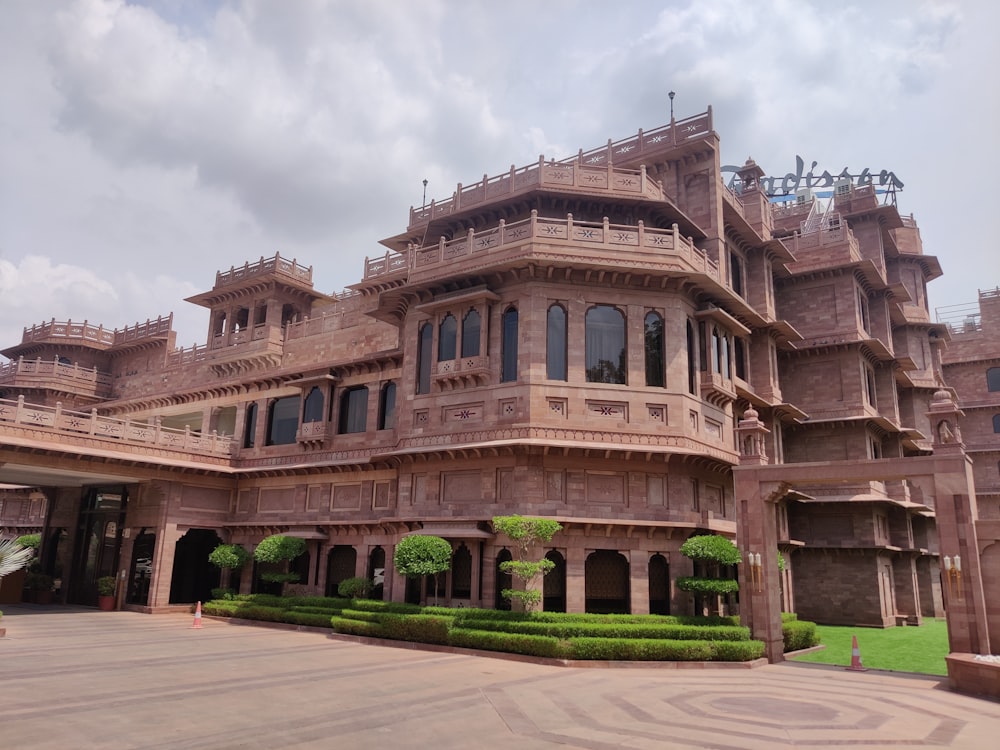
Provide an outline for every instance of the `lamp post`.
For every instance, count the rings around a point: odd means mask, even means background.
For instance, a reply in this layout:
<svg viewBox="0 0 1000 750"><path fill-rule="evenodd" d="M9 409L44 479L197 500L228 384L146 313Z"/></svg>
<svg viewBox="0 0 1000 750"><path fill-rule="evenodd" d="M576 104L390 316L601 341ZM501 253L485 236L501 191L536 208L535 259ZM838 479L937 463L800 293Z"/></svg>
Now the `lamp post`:
<svg viewBox="0 0 1000 750"><path fill-rule="evenodd" d="M674 115L673 102L675 95L675 91L669 91L668 95L670 102L670 114L671 124L674 120Z"/></svg>

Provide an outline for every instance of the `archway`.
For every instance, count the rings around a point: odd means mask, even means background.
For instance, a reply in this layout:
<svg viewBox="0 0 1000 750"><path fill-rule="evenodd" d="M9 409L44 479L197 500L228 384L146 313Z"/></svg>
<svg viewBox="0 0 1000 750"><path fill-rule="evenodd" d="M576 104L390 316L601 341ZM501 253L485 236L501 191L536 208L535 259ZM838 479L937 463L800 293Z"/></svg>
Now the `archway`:
<svg viewBox="0 0 1000 750"><path fill-rule="evenodd" d="M211 589L219 586L220 578L220 569L208 562L208 556L222 541L216 532L210 529L190 529L176 543L172 573L169 603L193 603L197 601L208 601L211 597Z"/></svg>
<svg viewBox="0 0 1000 750"><path fill-rule="evenodd" d="M555 566L543 579L543 607L544 611L561 612L566 612L566 565L564 556L557 550L551 550L546 553L545 558L551 561Z"/></svg>
<svg viewBox="0 0 1000 750"><path fill-rule="evenodd" d="M454 551L452 560L451 577L451 599L466 600L471 599L472 573L472 557L470 551L463 541Z"/></svg>
<svg viewBox="0 0 1000 750"><path fill-rule="evenodd" d="M327 568L326 595L332 597L338 596L338 587L341 582L356 575L357 555L355 548L350 545L336 545L328 552Z"/></svg>
<svg viewBox="0 0 1000 750"><path fill-rule="evenodd" d="M617 613L622 614L630 614L630 577L628 560L616 550L596 550L587 557L585 564L585 609L586 613L607 614Z"/></svg>
<svg viewBox="0 0 1000 750"><path fill-rule="evenodd" d="M501 564L512 560L512 553L506 548L501 550L497 555L495 573L495 600L494 605L496 610L511 610L511 601L503 596L503 590L512 588L512 578L510 574L505 572L500 569Z"/></svg>
<svg viewBox="0 0 1000 750"><path fill-rule="evenodd" d="M374 584L368 598L379 600L384 600L384 588L386 559L385 550L380 546L376 546L370 551L367 577Z"/></svg>
<svg viewBox="0 0 1000 750"><path fill-rule="evenodd" d="M656 553L650 557L648 565L649 597L649 612L653 614L670 615L670 587L669 566L666 559L662 554Z"/></svg>

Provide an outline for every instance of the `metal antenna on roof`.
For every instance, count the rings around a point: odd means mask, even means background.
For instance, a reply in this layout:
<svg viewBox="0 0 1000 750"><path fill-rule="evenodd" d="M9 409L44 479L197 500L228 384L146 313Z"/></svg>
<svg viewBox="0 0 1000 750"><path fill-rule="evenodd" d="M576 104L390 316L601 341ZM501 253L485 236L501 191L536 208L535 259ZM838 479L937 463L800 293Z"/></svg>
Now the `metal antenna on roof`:
<svg viewBox="0 0 1000 750"><path fill-rule="evenodd" d="M422 182L423 186L423 197L422 208L426 208L426 192L428 181L425 177Z"/></svg>

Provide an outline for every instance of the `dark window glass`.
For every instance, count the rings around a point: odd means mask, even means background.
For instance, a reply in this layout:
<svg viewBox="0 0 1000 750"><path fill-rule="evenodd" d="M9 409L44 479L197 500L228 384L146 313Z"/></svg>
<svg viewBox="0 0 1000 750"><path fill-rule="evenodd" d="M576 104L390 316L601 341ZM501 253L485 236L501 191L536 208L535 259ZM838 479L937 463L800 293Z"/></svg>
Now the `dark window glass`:
<svg viewBox="0 0 1000 750"><path fill-rule="evenodd" d="M712 368L715 373L722 374L722 341L717 328L713 326L712 331Z"/></svg>
<svg viewBox="0 0 1000 750"><path fill-rule="evenodd" d="M290 396L275 400L270 406L268 418L268 432L267 445L293 444L296 439L300 406L300 396Z"/></svg>
<svg viewBox="0 0 1000 750"><path fill-rule="evenodd" d="M587 311L586 318L585 346L586 352L586 382L626 384L626 353L625 320L624 315L617 309L611 306L596 306Z"/></svg>
<svg viewBox="0 0 1000 750"><path fill-rule="evenodd" d="M987 383L988 391L993 392L1000 391L1000 367L992 367L987 370Z"/></svg>
<svg viewBox="0 0 1000 750"><path fill-rule="evenodd" d="M252 403L247 406L245 417L245 422L243 448L253 448L255 444L255 440L258 410L258 404Z"/></svg>
<svg viewBox="0 0 1000 750"><path fill-rule="evenodd" d="M743 296L743 280L742 261L736 253L730 252L729 256L730 260L730 277L731 287L736 294Z"/></svg>
<svg viewBox="0 0 1000 750"><path fill-rule="evenodd" d="M993 429L994 433L1000 433L1000 414L998 414L993 416Z"/></svg>
<svg viewBox="0 0 1000 750"><path fill-rule="evenodd" d="M511 307L504 312L502 324L502 361L501 382L509 382L517 380L518 350L518 309Z"/></svg>
<svg viewBox="0 0 1000 750"><path fill-rule="evenodd" d="M746 347L743 339L739 337L735 337L734 342L734 346L735 352L734 356L735 360L735 367L736 377L742 380L746 381Z"/></svg>
<svg viewBox="0 0 1000 750"><path fill-rule="evenodd" d="M728 334L724 334L722 337L722 373L726 379L732 379L732 372L730 350L730 339Z"/></svg>
<svg viewBox="0 0 1000 750"><path fill-rule="evenodd" d="M480 317L479 312L473 309L468 312L463 319L462 330L461 357L467 357L479 356L480 351Z"/></svg>
<svg viewBox="0 0 1000 750"><path fill-rule="evenodd" d="M393 381L384 385L381 391L380 397L378 423L378 429L391 429L395 427L395 413L396 385Z"/></svg>
<svg viewBox="0 0 1000 750"><path fill-rule="evenodd" d="M695 394L697 382L696 383L697 364L695 356L695 342L694 327L689 319L686 323L686 342L687 354L688 376L688 389L690 394Z"/></svg>
<svg viewBox="0 0 1000 750"><path fill-rule="evenodd" d="M351 388L342 394L340 405L341 409L338 430L341 434L365 432L368 400L368 387Z"/></svg>
<svg viewBox="0 0 1000 750"><path fill-rule="evenodd" d="M567 315L565 309L559 305L553 305L548 309L547 318L547 334L546 343L547 365L547 378L551 380L567 380L568 373L567 362Z"/></svg>
<svg viewBox="0 0 1000 750"><path fill-rule="evenodd" d="M449 312L440 323L439 331L438 352L438 361L450 361L456 359L457 320Z"/></svg>
<svg viewBox="0 0 1000 750"><path fill-rule="evenodd" d="M874 407L877 405L876 395L875 376L873 370L866 366L864 369L865 373L865 381L866 389L865 393L868 404Z"/></svg>
<svg viewBox="0 0 1000 750"><path fill-rule="evenodd" d="M699 321L698 326L699 365L701 371L709 372L709 366L707 350L706 326L704 321Z"/></svg>
<svg viewBox="0 0 1000 750"><path fill-rule="evenodd" d="M664 341L663 318L655 312L651 312L646 315L645 322L645 354L646 386L664 387L665 383L664 356Z"/></svg>
<svg viewBox="0 0 1000 750"><path fill-rule="evenodd" d="M303 423L318 422L323 420L323 413L324 409L323 404L323 395L320 389L314 386L310 391L305 400L303 411Z"/></svg>
<svg viewBox="0 0 1000 750"><path fill-rule="evenodd" d="M418 372L416 393L425 394L430 392L433 329L430 323L425 323L420 327L418 337L418 356L417 368Z"/></svg>

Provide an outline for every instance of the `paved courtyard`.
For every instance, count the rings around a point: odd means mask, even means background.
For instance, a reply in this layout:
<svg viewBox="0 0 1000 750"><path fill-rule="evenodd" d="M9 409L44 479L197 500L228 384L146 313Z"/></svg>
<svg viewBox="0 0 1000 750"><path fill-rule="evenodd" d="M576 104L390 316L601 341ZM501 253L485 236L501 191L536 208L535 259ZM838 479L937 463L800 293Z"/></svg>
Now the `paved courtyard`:
<svg viewBox="0 0 1000 750"><path fill-rule="evenodd" d="M0 737L6 748L433 748L437 750L476 748L707 748L726 750L854 746L886 748L948 747L975 750L997 746L1000 735L1000 704L951 693L938 679L787 664L752 669L567 668L468 655L364 645L333 639L324 634L232 625L205 618L202 629L192 629L190 614L147 615L54 606L4 605L7 638L0 639Z"/></svg>

